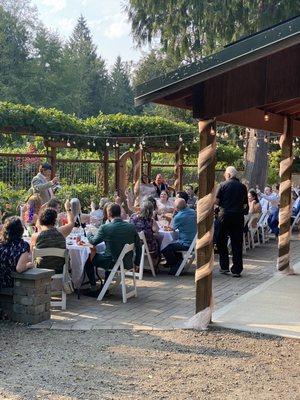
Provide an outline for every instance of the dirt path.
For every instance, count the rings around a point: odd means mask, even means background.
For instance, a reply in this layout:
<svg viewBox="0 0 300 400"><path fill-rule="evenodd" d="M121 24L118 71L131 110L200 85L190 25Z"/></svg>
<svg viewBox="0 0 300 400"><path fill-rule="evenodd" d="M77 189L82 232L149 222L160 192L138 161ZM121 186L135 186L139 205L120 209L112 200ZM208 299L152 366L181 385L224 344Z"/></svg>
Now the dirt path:
<svg viewBox="0 0 300 400"><path fill-rule="evenodd" d="M9 323L0 322L0 399L24 400L47 399L55 400L100 399L238 399L256 400L300 399L300 343L290 339L281 339L222 330L211 330L207 332L181 331L154 331L150 332L110 331L58 331L34 330Z"/></svg>

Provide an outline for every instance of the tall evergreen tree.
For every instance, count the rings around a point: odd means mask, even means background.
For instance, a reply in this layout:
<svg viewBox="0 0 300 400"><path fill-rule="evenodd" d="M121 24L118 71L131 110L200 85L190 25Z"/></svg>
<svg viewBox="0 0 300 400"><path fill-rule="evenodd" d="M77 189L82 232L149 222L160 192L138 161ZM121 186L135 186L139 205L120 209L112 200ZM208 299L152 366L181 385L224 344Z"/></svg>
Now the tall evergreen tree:
<svg viewBox="0 0 300 400"><path fill-rule="evenodd" d="M101 107L105 104L104 97L108 80L104 62L101 58L97 58L96 47L93 43L89 29L83 16L80 16L67 45L65 49L64 60L65 68L64 77L67 90L66 95L66 112L73 112L78 116L83 118L97 114L101 111Z"/></svg>
<svg viewBox="0 0 300 400"><path fill-rule="evenodd" d="M112 70L111 75L111 81L112 91L110 99L111 106L113 114L118 112L128 114L135 114L136 110L134 106L134 96L132 87L130 82L129 67L128 63L122 62L121 56L118 56Z"/></svg>

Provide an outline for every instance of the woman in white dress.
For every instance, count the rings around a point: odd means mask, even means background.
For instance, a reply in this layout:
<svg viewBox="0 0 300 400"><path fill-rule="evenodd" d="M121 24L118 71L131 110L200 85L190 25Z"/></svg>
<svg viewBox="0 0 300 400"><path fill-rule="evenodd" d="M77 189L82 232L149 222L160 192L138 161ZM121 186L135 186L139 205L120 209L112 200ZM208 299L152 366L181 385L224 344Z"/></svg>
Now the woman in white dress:
<svg viewBox="0 0 300 400"><path fill-rule="evenodd" d="M174 198L169 198L169 196L167 192L166 191L162 191L160 195L160 198L156 200L157 204L157 206L158 212L157 210L158 215L172 214L174 210Z"/></svg>

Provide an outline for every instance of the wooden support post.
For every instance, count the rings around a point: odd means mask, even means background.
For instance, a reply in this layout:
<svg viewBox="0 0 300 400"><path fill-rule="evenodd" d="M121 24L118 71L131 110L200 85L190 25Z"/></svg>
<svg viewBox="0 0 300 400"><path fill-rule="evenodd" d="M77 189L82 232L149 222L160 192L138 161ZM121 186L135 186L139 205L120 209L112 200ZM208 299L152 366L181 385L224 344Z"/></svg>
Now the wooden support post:
<svg viewBox="0 0 300 400"><path fill-rule="evenodd" d="M181 144L175 153L175 157L174 174L175 181L174 184L174 188L176 192L180 191L182 190L183 182L183 158L182 147Z"/></svg>
<svg viewBox="0 0 300 400"><path fill-rule="evenodd" d="M103 188L104 196L108 196L109 186L108 182L109 178L109 172L108 167L109 169L109 162L108 164L109 158L109 150L105 149L104 151L103 164Z"/></svg>
<svg viewBox="0 0 300 400"><path fill-rule="evenodd" d="M115 184L115 190L118 191L119 191L120 187L120 183L119 168L119 162L120 154L119 147L116 147L115 150Z"/></svg>
<svg viewBox="0 0 300 400"><path fill-rule="evenodd" d="M50 150L50 161L52 168L51 174L51 178L53 178L56 174L57 164L56 159L57 151L56 147L51 147Z"/></svg>
<svg viewBox="0 0 300 400"><path fill-rule="evenodd" d="M149 152L148 159L147 170L147 174L150 179L153 177L151 177L152 171L152 163L151 165L152 159L152 154L153 153Z"/></svg>
<svg viewBox="0 0 300 400"><path fill-rule="evenodd" d="M134 157L134 174L133 178L134 184L134 193L136 200L136 204L140 204L140 187L142 172L143 149L139 149L135 152Z"/></svg>
<svg viewBox="0 0 300 400"><path fill-rule="evenodd" d="M214 204L215 198L215 165L216 143L216 125L213 120L199 121L200 148L198 160L198 187L199 185L198 193L199 199L197 205L197 226L198 230L196 246L197 267L195 276L196 286L196 313L203 311L211 306L212 292L212 271L214 262L213 245Z"/></svg>
<svg viewBox="0 0 300 400"><path fill-rule="evenodd" d="M277 267L279 271L292 272L292 269L290 265L290 248L291 226L291 195L292 175L293 153L292 147L293 137L293 124L291 118L285 117L284 131L280 138L280 146L282 150L282 158L280 164L280 198L279 221L278 255Z"/></svg>

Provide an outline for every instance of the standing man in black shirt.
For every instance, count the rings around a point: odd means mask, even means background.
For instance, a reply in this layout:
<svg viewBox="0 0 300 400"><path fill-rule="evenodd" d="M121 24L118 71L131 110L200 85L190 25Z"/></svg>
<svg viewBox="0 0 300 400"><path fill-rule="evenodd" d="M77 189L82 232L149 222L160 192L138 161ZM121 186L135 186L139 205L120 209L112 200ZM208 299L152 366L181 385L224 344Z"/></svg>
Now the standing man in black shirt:
<svg viewBox="0 0 300 400"><path fill-rule="evenodd" d="M239 181L237 177L237 171L233 166L227 167L224 175L225 181L220 184L216 197L216 204L220 207L219 218L219 231L217 237L217 246L219 254L220 272L226 274L230 272L229 267L228 242L228 236L231 240L233 266L231 268L232 275L239 278L243 269L243 258L242 260L243 244L244 215L248 214L249 209L248 205L247 190L246 186Z"/></svg>

